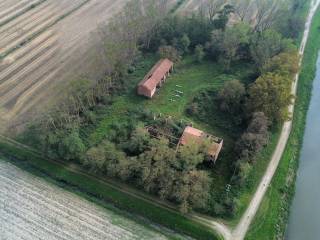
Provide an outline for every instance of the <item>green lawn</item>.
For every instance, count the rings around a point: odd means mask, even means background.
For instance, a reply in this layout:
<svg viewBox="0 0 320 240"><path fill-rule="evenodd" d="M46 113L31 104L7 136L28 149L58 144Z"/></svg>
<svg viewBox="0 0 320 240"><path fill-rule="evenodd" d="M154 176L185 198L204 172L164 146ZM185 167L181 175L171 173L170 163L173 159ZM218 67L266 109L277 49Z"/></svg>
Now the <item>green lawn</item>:
<svg viewBox="0 0 320 240"><path fill-rule="evenodd" d="M315 75L317 58L320 47L320 12L318 11L314 19L308 42L306 48L299 82L296 105L293 124L293 129L288 144L270 188L256 217L246 239L249 240L265 240L276 239L283 236L289 214L291 201L293 197L295 184L296 172L299 162L299 154L302 143L307 112L311 96L312 85Z"/></svg>

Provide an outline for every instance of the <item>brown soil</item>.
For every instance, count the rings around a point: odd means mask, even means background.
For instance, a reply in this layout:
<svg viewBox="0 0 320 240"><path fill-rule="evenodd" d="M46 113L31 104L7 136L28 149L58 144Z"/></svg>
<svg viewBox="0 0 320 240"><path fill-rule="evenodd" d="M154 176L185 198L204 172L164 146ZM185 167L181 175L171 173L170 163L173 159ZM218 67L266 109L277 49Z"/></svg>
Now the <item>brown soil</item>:
<svg viewBox="0 0 320 240"><path fill-rule="evenodd" d="M105 23L124 6L127 0L59 0L3 0L0 5L0 110L1 128L16 126L27 123L33 115L46 105L56 94L58 83L63 82L81 75L90 75L98 70L91 66L98 66L92 63L98 60L90 58L90 49L94 49L93 33L99 25Z"/></svg>

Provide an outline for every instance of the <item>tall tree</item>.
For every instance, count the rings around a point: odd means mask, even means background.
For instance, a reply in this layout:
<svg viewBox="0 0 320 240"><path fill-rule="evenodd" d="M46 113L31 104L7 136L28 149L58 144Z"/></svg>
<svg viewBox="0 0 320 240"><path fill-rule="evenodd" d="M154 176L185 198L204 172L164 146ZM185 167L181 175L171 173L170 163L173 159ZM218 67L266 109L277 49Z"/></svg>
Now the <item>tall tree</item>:
<svg viewBox="0 0 320 240"><path fill-rule="evenodd" d="M237 54L239 49L241 45L248 44L249 40L248 34L250 29L248 25L241 23L239 24L232 26L234 27L229 27L225 30L224 35L224 37L222 43L222 49L223 55L222 53L221 58L227 71L230 70L231 65L232 61L236 60Z"/></svg>
<svg viewBox="0 0 320 240"><path fill-rule="evenodd" d="M218 13L222 10L223 6L227 3L227 0L205 0L201 5L201 11L205 13L205 14L208 18L211 23L213 23Z"/></svg>
<svg viewBox="0 0 320 240"><path fill-rule="evenodd" d="M253 59L256 64L257 68L261 71L264 66L270 61L270 59L277 55L281 52L283 46L282 43L283 40L280 34L273 30L268 30L266 31L253 34L251 40L250 45L250 49L251 55Z"/></svg>
<svg viewBox="0 0 320 240"><path fill-rule="evenodd" d="M201 45L197 45L194 51L194 55L197 62L200 63L202 62L206 54L204 50L204 47Z"/></svg>
<svg viewBox="0 0 320 240"><path fill-rule="evenodd" d="M162 58L167 58L176 63L181 61L181 56L178 50L175 48L171 46L161 46L159 49L159 56Z"/></svg>
<svg viewBox="0 0 320 240"><path fill-rule="evenodd" d="M238 115L241 111L242 113L242 106L246 92L245 86L238 80L233 80L225 83L222 89L219 91L218 96L218 100L220 103L220 107L222 111L226 111L232 115Z"/></svg>
<svg viewBox="0 0 320 240"><path fill-rule="evenodd" d="M298 72L299 68L299 55L297 51L295 50L296 51L286 52L280 53L280 54L272 58L263 68L263 72L275 72L281 75L288 75L292 77L292 79L297 72Z"/></svg>
<svg viewBox="0 0 320 240"><path fill-rule="evenodd" d="M188 53L189 51L189 49L191 42L187 34L183 34L182 38L180 40L181 49L183 52L184 53Z"/></svg>
<svg viewBox="0 0 320 240"><path fill-rule="evenodd" d="M85 153L86 149L86 148L79 135L79 133L77 129L73 129L70 134L63 138L60 144L60 156L65 159L68 160L77 160L81 159L82 155Z"/></svg>
<svg viewBox="0 0 320 240"><path fill-rule="evenodd" d="M251 121L245 133L241 137L236 144L236 149L239 154L239 158L244 162L250 161L254 161L254 158L262 149L268 142L269 138L269 134L268 130L270 122L263 112L254 112Z"/></svg>
<svg viewBox="0 0 320 240"><path fill-rule="evenodd" d="M251 112L263 112L268 118L273 123L286 120L289 117L288 112L288 107L291 102L293 97L291 91L292 78L288 76L283 76L276 73L266 73L257 79L254 84L251 85L249 89L249 95L248 106Z"/></svg>
<svg viewBox="0 0 320 240"><path fill-rule="evenodd" d="M252 12L253 12L254 2L253 0L231 0L230 2L234 8L234 11L236 15L240 20L241 21L249 24Z"/></svg>
<svg viewBox="0 0 320 240"><path fill-rule="evenodd" d="M180 172L177 172L176 180L173 186L172 196L174 200L178 202L181 213L187 213L193 208L203 208L206 204L208 200L210 186L209 182L209 178L207 173L203 171L184 171Z"/></svg>

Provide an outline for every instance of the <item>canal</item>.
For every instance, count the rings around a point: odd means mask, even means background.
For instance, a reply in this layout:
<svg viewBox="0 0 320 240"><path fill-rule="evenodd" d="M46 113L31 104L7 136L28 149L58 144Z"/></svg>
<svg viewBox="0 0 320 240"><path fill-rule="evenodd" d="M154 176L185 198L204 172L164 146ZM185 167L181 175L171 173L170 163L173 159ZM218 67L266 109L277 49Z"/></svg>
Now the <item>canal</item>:
<svg viewBox="0 0 320 240"><path fill-rule="evenodd" d="M316 77L314 81L311 101L307 116L306 128L303 143L300 159L300 164L296 184L296 193L292 205L286 239L289 240L313 240L320 239L320 209L319 205L320 197L320 55L318 56Z"/></svg>

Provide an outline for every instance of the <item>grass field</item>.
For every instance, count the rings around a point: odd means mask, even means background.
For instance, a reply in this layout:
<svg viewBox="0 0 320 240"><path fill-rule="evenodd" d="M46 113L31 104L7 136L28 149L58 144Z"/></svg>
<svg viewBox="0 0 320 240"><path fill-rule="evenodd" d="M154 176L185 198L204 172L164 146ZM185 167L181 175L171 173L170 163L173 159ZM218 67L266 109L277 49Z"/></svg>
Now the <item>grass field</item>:
<svg viewBox="0 0 320 240"><path fill-rule="evenodd" d="M312 83L315 76L316 64L319 49L320 49L320 14L319 10L315 16L303 60L302 69L299 81L295 112L293 123L293 129L287 146L276 174L272 182L270 189L267 194L246 239L251 240L257 239L262 240L276 239L284 233L289 213L290 205L294 192L294 186L296 175L296 171L298 167L299 154L303 138L307 112L311 96Z"/></svg>

